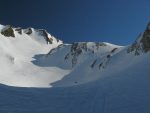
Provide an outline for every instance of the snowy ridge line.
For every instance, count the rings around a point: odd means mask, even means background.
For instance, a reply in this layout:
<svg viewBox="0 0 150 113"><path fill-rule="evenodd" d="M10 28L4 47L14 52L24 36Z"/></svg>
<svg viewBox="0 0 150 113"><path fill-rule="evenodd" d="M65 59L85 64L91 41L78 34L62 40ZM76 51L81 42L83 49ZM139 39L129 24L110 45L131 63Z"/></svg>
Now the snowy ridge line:
<svg viewBox="0 0 150 113"><path fill-rule="evenodd" d="M128 65L129 59L133 58L138 55L143 54L143 57L148 51L150 46L149 42L150 30L147 28L134 43L128 46L120 46L112 44L105 42L77 42L70 44L63 44L63 42L50 35L46 30L41 29L27 28L28 29L15 28L11 26L6 26L0 25L0 32L1 30L0 39L0 54L1 52L0 63L2 64L0 67L0 83L7 85L22 87L67 87L84 84L95 81L102 78L106 76L111 76L114 71L112 70L124 70L130 63ZM117 66L122 64L122 67Z"/></svg>

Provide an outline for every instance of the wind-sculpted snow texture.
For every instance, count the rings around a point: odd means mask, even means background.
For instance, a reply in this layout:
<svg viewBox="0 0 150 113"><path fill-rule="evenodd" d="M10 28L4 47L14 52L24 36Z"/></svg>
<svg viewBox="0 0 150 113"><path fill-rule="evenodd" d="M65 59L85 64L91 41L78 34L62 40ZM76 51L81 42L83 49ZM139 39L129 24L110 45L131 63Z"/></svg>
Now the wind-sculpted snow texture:
<svg viewBox="0 0 150 113"><path fill-rule="evenodd" d="M45 30L41 29L27 28L28 29L17 28L10 26L6 26L0 25L0 72L0 113L150 113L150 92L149 88L150 84L149 67L150 62L149 57L150 57L149 48L149 24L146 29L137 39L133 44L126 46L120 46L104 42L76 42L72 44L65 44L51 35Z"/></svg>

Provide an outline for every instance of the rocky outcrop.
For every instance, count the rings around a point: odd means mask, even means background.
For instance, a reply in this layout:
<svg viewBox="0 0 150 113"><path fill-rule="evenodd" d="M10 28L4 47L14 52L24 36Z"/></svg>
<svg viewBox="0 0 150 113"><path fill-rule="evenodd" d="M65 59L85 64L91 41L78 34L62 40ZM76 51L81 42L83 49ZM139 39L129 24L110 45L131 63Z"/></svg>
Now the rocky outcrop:
<svg viewBox="0 0 150 113"><path fill-rule="evenodd" d="M27 28L24 33L26 33L28 35L32 34L32 28Z"/></svg>
<svg viewBox="0 0 150 113"><path fill-rule="evenodd" d="M104 43L102 42L97 43L91 42L80 42L76 43L73 43L70 49L70 52L66 55L64 59L66 60L71 59L72 65L73 68L77 63L78 61L78 57L83 54L89 54L89 53L93 54L100 49L100 47L104 46L108 46ZM93 68L96 62L96 61L92 63L94 64L91 64L92 69Z"/></svg>
<svg viewBox="0 0 150 113"><path fill-rule="evenodd" d="M143 48L142 43L138 43L136 40L127 50L127 53L134 53L135 56L139 55L141 55L139 54L143 52Z"/></svg>
<svg viewBox="0 0 150 113"><path fill-rule="evenodd" d="M150 24L149 22L146 28L146 29L143 34L140 34L136 41L128 48L127 53L135 52L133 53L136 55L140 55L140 53L148 53L146 52L150 51Z"/></svg>
<svg viewBox="0 0 150 113"><path fill-rule="evenodd" d="M17 31L21 36L22 32L22 29L19 27L14 30Z"/></svg>
<svg viewBox="0 0 150 113"><path fill-rule="evenodd" d="M73 67L77 64L78 60L77 60L80 54L84 52L84 51L87 52L88 51L87 44L86 42L81 42L79 43L73 43L71 47L70 52L65 56L65 60L69 59L70 58L71 58L72 66Z"/></svg>
<svg viewBox="0 0 150 113"><path fill-rule="evenodd" d="M6 26L3 30L2 28L1 34L5 36L6 37L15 37L15 35L12 27L8 25L9 26Z"/></svg>
<svg viewBox="0 0 150 113"><path fill-rule="evenodd" d="M94 60L90 67L93 68L94 68L95 65L97 61L97 60L98 59Z"/></svg>
<svg viewBox="0 0 150 113"><path fill-rule="evenodd" d="M47 43L52 44L53 42L53 38L49 37L47 31L43 29L38 29L40 30L36 30L40 35L44 37Z"/></svg>
<svg viewBox="0 0 150 113"><path fill-rule="evenodd" d="M97 43L99 42L96 42L92 44L93 46L92 47L88 46L90 42L80 42L78 43L73 43L71 47L71 50L72 54L80 55L82 52L89 52L94 53L95 50L97 50L102 46L107 46L105 43L101 42Z"/></svg>
<svg viewBox="0 0 150 113"><path fill-rule="evenodd" d="M146 52L150 51L150 22L147 26L147 27L143 35L143 39L142 37L141 42L143 44L143 48L144 52Z"/></svg>
<svg viewBox="0 0 150 113"><path fill-rule="evenodd" d="M65 44L61 44L59 45L55 48L51 49L46 56L48 56L54 53L55 52L56 52L60 49L66 46Z"/></svg>
<svg viewBox="0 0 150 113"><path fill-rule="evenodd" d="M111 53L113 53L119 48L115 48L111 50Z"/></svg>
<svg viewBox="0 0 150 113"><path fill-rule="evenodd" d="M52 44L53 43L53 39L54 37L48 35L47 31L43 29L37 29L29 28L25 30L24 29L24 33L28 35L30 35L34 32L39 33L37 34L43 37L44 37L45 41L46 39L47 44ZM59 40L56 39L58 43Z"/></svg>

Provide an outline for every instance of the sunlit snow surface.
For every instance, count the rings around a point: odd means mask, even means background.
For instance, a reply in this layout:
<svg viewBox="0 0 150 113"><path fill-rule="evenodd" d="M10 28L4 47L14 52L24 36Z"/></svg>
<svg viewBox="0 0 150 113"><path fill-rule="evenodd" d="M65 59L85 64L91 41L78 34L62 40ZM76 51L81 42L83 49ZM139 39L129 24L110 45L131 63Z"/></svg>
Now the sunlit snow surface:
<svg viewBox="0 0 150 113"><path fill-rule="evenodd" d="M22 87L49 87L51 82L57 81L57 80L61 79L64 75L68 74L69 70L65 70L60 68L55 67L45 68L40 67L33 64L32 61L34 60L34 56L37 54L46 54L48 53L50 49L57 47L57 46L62 43L58 43L54 42L53 44L49 44L47 45L45 39L42 37L41 36L41 40L34 40L36 39L36 35L34 35L30 36L24 33L22 35L18 34L15 30L15 38L10 37L6 37L2 35L0 35L0 56L1 54L0 61L1 65L0 66L0 83L7 85ZM42 42L44 42L45 40L45 43Z"/></svg>

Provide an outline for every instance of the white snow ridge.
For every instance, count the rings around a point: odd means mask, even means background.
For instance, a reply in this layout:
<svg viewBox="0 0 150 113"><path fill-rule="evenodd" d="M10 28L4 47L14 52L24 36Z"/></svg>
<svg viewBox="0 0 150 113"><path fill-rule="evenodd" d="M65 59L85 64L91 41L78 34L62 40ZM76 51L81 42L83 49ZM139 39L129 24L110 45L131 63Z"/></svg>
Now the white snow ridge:
<svg viewBox="0 0 150 113"><path fill-rule="evenodd" d="M0 113L150 113L150 89L149 91L150 81L149 67L150 61L149 59L150 55L150 34L149 23L146 29L133 44L126 46L120 46L104 42L76 42L72 44L65 44L60 40L49 34L46 30L42 29L26 28L28 29L17 28L7 25L8 26L0 25L0 101Z"/></svg>

